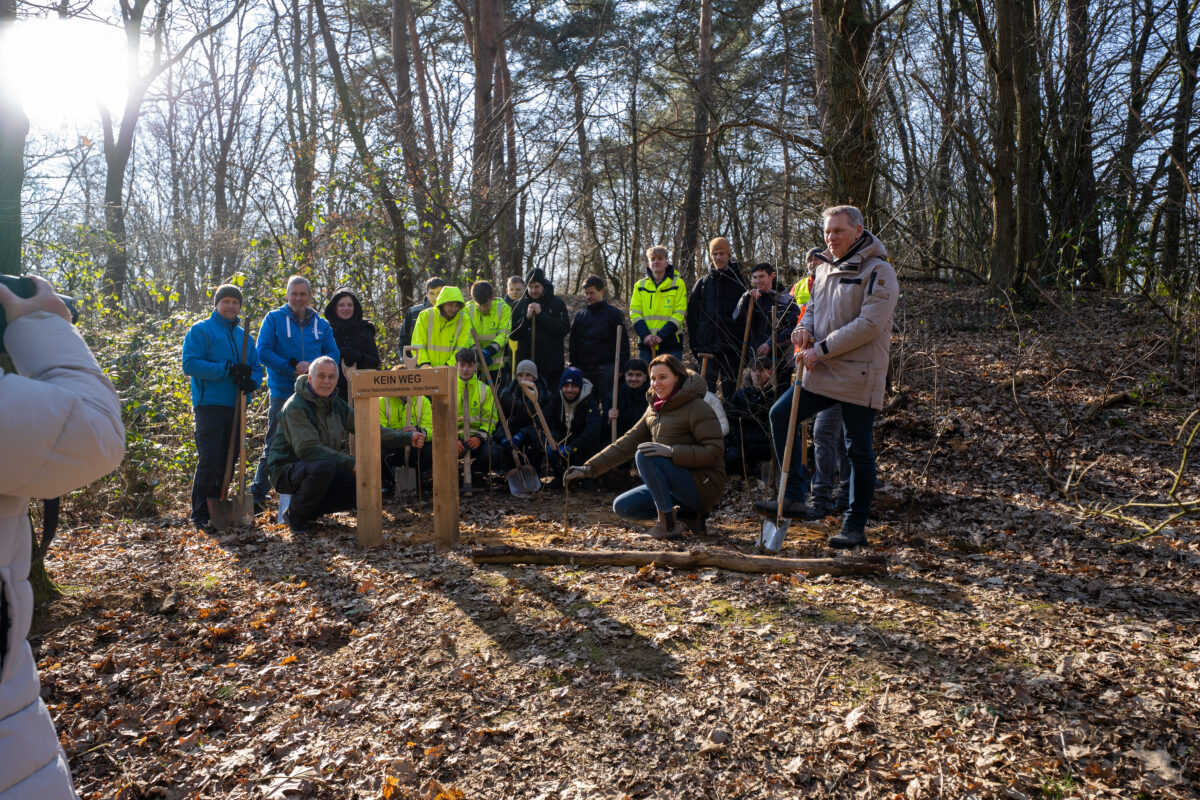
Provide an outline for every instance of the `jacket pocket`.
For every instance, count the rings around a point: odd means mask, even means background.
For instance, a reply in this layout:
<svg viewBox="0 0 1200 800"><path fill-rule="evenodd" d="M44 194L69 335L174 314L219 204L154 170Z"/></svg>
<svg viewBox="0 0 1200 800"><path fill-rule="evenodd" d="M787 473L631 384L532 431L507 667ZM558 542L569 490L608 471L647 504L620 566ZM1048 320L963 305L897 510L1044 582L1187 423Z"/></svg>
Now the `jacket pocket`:
<svg viewBox="0 0 1200 800"><path fill-rule="evenodd" d="M873 367L870 361L860 361L836 358L824 361L820 364L829 370L825 382L829 389L841 393L855 395L863 395L869 391L872 384Z"/></svg>

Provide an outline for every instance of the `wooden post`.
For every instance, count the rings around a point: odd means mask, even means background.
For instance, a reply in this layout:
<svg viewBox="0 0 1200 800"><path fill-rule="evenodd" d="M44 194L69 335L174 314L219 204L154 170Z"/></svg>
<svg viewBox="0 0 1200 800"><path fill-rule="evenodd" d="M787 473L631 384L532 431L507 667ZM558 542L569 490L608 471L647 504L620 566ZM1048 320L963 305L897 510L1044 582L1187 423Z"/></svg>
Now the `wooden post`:
<svg viewBox="0 0 1200 800"><path fill-rule="evenodd" d="M455 371L452 367L383 371L355 371L350 395L362 401L354 404L357 452L356 461L357 485L357 528L359 545L366 547L378 546L382 541L381 467L379 413L376 398L384 396L430 396L433 416L433 435L426 445L433 448L434 474L434 527L437 546L441 551L458 545L459 521L459 496L457 475L456 418L454 411Z"/></svg>
<svg viewBox="0 0 1200 800"><path fill-rule="evenodd" d="M366 398L354 405L356 455L357 501L357 538L361 547L375 547L382 543L382 515L379 406L376 398Z"/></svg>

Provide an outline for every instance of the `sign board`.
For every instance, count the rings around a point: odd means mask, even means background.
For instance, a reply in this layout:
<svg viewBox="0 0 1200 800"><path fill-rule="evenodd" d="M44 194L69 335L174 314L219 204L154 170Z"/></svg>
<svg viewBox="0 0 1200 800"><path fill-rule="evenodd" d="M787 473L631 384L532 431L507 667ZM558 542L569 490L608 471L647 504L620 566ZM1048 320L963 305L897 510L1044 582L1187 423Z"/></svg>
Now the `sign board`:
<svg viewBox="0 0 1200 800"><path fill-rule="evenodd" d="M354 403L357 489L357 539L361 546L378 546L382 540L381 452L378 397L393 396L407 397L428 396L431 400L433 435L424 445L433 448L433 494L435 538L438 547L445 550L458 544L459 512L455 399L456 371L452 366L438 368L354 371L349 377L351 397L359 401Z"/></svg>
<svg viewBox="0 0 1200 800"><path fill-rule="evenodd" d="M455 371L449 367L417 369L402 369L387 371L357 371L353 373L353 384L352 397L359 398L390 396L408 397L448 395L452 390Z"/></svg>

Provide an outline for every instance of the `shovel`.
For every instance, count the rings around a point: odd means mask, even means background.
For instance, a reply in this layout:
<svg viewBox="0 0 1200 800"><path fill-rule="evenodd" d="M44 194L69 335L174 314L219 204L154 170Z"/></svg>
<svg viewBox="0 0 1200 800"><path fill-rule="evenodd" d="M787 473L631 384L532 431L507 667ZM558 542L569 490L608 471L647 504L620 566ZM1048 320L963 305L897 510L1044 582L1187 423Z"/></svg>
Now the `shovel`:
<svg viewBox="0 0 1200 800"><path fill-rule="evenodd" d="M537 392L536 387L531 384L522 384L522 389L533 404L536 416L545 435L547 444L556 450L558 445L551 432L545 419L541 408L537 398Z"/></svg>
<svg viewBox="0 0 1200 800"><path fill-rule="evenodd" d="M418 482L417 470L411 465L411 447L407 445L404 449L404 464L394 470L396 494L410 494L416 490ZM411 420L412 402L420 397L413 397L406 402L405 421L405 427L411 426Z"/></svg>
<svg viewBox="0 0 1200 800"><path fill-rule="evenodd" d="M234 451L239 445L244 443L244 434L246 415L246 394L235 387L237 394L237 401L220 495L218 498L207 498L210 521L218 531L224 531L239 524L243 524L249 515L246 513L248 505L252 515L253 499L245 494L245 476L246 454L242 446L242 458L240 462L240 484L239 493L232 498L228 496L228 488L232 478ZM240 363L246 363L249 338L249 324L247 320L243 320L244 331Z"/></svg>
<svg viewBox="0 0 1200 800"><path fill-rule="evenodd" d="M505 474L511 495L518 496L535 492L542 488L540 477L520 448L514 445L511 448L516 466ZM502 408L476 333L472 327L477 355L489 387L493 393L493 399L501 425L507 439L511 443L512 435Z"/></svg>
<svg viewBox="0 0 1200 800"><path fill-rule="evenodd" d="M803 368L804 364L800 363L794 373L792 386L793 392L785 449L778 489L775 518L763 517L759 536L755 546L769 553L778 553L788 530L789 520L781 515L789 473L797 424L797 417ZM807 446L804 427L801 427L801 443L802 453L806 452Z"/></svg>

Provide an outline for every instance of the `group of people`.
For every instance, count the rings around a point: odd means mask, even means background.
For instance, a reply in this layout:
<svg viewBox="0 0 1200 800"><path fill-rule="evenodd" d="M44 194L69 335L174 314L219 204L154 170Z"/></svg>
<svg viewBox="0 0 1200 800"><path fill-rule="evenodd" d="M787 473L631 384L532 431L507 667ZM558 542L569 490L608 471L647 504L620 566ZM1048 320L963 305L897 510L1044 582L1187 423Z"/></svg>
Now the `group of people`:
<svg viewBox="0 0 1200 800"><path fill-rule="evenodd" d="M862 214L850 205L824 211L825 247L808 252L809 273L788 290L765 262L743 274L725 237L709 243L711 270L688 291L660 246L647 250L647 276L634 285L628 317L605 299L605 280L589 276L583 287L586 304L572 317L542 270L509 278L503 298L488 281L475 281L468 293L434 276L425 283L425 301L407 310L400 334L400 360L406 367L453 367L457 373L457 448L471 462L463 481L473 486L526 460L552 479L552 486L579 479L585 485L618 466L633 463L642 483L614 500L615 513L630 519L656 519L649 535L665 539L705 530L706 517L723 495L727 474L756 474L761 463L783 464L794 392L800 421L816 415L813 503L805 503L809 480L799 458L791 461L782 509L768 499L754 505L760 514L816 519L845 510L842 529L829 543L837 548L863 545L876 479L870 428L882 404L897 283L883 244L863 227ZM374 328L351 289L339 288L319 315L312 307L309 280L293 275L287 285L287 303L266 315L251 346L238 322L243 298L235 285L217 288L212 315L192 328L183 346L183 369L191 377L198 459L192 494L192 519L199 527L209 524L206 498L218 495L239 394L259 389L265 371L270 398L266 442L252 488L256 511L264 509L270 487L291 497L286 519L293 531L304 531L323 513L355 506L354 460L341 440L354 426L347 399L346 372L382 366ZM394 490L393 469L406 466L430 474L432 414L428 398L379 398L385 494ZM683 363L685 341L700 369L691 371Z"/></svg>

